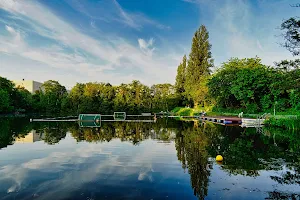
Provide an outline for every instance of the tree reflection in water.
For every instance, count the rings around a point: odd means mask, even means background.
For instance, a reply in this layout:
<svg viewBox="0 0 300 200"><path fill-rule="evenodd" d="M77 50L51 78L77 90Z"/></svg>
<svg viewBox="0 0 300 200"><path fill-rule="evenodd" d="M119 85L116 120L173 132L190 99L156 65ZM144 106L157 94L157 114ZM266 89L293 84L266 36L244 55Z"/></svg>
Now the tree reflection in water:
<svg viewBox="0 0 300 200"><path fill-rule="evenodd" d="M132 142L133 145L137 145L144 140L148 138L161 140L168 142L175 138L174 132L178 129L172 125L179 126L175 124L166 124L162 121L156 124L144 123L130 123L122 122L108 123L102 124L101 128L80 128L75 124L68 128L71 134L78 142L82 141L93 142L108 142L115 138L117 138L123 141L127 141Z"/></svg>
<svg viewBox="0 0 300 200"><path fill-rule="evenodd" d="M280 176L270 176L271 179L281 184L299 184L300 181L299 170L300 165L299 160L299 147L298 149L299 139L296 142L293 133L290 139L281 129L281 134L277 134L276 144L272 135L269 136L258 134L255 129L246 129L234 127L228 127L215 125L211 123L205 123L194 128L190 127L179 131L176 138L176 146L178 159L180 160L184 169L187 169L191 177L191 184L194 190L195 195L200 199L204 199L208 193L208 187L211 162L208 160L213 160L216 155L220 154L224 156L224 161L222 164L222 169L232 175L239 175L255 177L260 175L260 170L275 170L273 171L283 170L284 167L288 167L291 170L284 173ZM268 192L270 198L277 199L276 195L292 199L299 197L299 194L291 194L276 192Z"/></svg>
<svg viewBox="0 0 300 200"><path fill-rule="evenodd" d="M7 147L8 145L12 145L17 137L23 137L29 132L33 129L31 124L26 121L22 118L0 118L0 149Z"/></svg>
<svg viewBox="0 0 300 200"><path fill-rule="evenodd" d="M161 119L154 123L128 123L124 122L110 123L103 123L101 128L81 128L75 123L29 123L28 119L12 118L8 119L2 118L0 121L0 149L13 144L16 139L24 137L33 129L39 134L44 142L51 145L56 144L65 137L68 131L77 142L85 141L95 143L108 142L114 139L130 142L134 145L137 145L149 138L159 141L168 142L174 141L177 152L178 160L181 162L182 168L190 174L190 182L196 196L200 199L204 199L208 194L209 179L216 155L221 154L224 158L221 169L231 175L240 175L254 177L260 176L260 170L271 170L275 171L282 170L282 175L274 174L269 178L281 185L300 185L300 141L299 133L294 132L289 133L280 129L264 129L263 134L257 133L255 129L246 129L238 127L228 127L217 125L210 123L190 122L185 122L173 120ZM279 191L271 191L267 193L269 199L295 199L299 198L299 194L295 193L287 193Z"/></svg>
<svg viewBox="0 0 300 200"><path fill-rule="evenodd" d="M208 193L208 187L210 172L210 167L208 167L212 164L208 161L209 155L207 149L212 143L211 139L212 139L215 132L215 126L212 126L212 124L206 124L203 126L189 127L179 132L176 138L176 147L178 159L181 161L183 169L187 170L191 177L191 185L194 191L194 195L200 199L204 199L204 198Z"/></svg>
<svg viewBox="0 0 300 200"><path fill-rule="evenodd" d="M295 200L300 199L300 194L292 193L281 192L277 191L272 191L274 192L268 192L268 197L267 197L264 199L271 200Z"/></svg>

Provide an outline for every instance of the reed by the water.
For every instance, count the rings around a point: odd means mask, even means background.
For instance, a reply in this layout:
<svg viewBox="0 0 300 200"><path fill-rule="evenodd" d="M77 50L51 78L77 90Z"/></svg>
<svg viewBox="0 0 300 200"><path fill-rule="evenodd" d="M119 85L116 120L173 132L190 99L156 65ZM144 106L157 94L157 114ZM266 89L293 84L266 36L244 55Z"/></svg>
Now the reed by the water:
<svg viewBox="0 0 300 200"><path fill-rule="evenodd" d="M300 130L300 116L294 116L290 117L272 117L266 121L266 124L270 126L280 127L285 129L292 130Z"/></svg>

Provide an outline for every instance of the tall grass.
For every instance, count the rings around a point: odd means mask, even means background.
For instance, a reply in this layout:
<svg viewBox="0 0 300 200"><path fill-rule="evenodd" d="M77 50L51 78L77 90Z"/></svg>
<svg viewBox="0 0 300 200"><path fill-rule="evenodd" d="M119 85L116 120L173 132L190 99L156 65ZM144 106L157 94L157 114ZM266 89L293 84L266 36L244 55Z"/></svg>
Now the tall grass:
<svg viewBox="0 0 300 200"><path fill-rule="evenodd" d="M272 117L266 121L266 124L270 126L280 127L285 129L292 130L300 130L300 116L288 116L284 117L280 116L278 117L274 116L276 117Z"/></svg>

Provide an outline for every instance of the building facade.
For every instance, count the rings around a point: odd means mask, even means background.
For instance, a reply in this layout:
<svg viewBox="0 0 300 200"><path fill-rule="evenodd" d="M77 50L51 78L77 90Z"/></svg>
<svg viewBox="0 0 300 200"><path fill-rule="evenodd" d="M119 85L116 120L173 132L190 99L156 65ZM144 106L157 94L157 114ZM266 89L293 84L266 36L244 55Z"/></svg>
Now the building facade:
<svg viewBox="0 0 300 200"><path fill-rule="evenodd" d="M44 134L37 133L36 130L33 130L29 132L25 137L15 138L15 143L31 143L43 140L44 138Z"/></svg>
<svg viewBox="0 0 300 200"><path fill-rule="evenodd" d="M23 87L27 90L32 93L34 93L39 90L41 89L42 85L42 83L31 80L26 80L22 79L24 80L15 80L11 81L15 84L16 87L20 86L18 87Z"/></svg>

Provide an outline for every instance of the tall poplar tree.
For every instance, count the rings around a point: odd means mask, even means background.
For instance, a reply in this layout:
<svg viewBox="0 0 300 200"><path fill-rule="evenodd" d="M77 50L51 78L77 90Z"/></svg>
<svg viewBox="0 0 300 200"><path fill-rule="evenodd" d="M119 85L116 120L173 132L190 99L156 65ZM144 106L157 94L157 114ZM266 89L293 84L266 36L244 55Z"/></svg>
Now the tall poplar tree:
<svg viewBox="0 0 300 200"><path fill-rule="evenodd" d="M177 69L176 81L175 86L177 94L179 94L183 99L185 91L184 84L185 86L186 72L186 55L184 55L182 63L181 62Z"/></svg>
<svg viewBox="0 0 300 200"><path fill-rule="evenodd" d="M210 74L210 68L213 67L213 61L211 53L211 45L209 42L209 34L205 26L201 24L201 26L195 33L192 42L192 46L186 71L185 89L188 99L193 101L195 107L199 104L204 104L206 96L208 92L208 89L206 85L207 80Z"/></svg>

